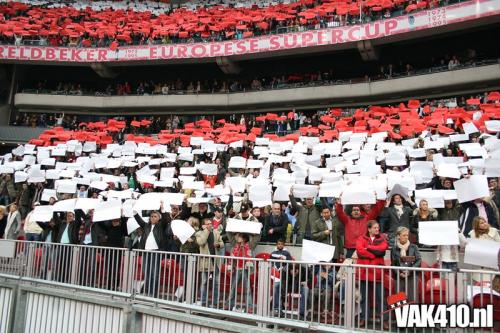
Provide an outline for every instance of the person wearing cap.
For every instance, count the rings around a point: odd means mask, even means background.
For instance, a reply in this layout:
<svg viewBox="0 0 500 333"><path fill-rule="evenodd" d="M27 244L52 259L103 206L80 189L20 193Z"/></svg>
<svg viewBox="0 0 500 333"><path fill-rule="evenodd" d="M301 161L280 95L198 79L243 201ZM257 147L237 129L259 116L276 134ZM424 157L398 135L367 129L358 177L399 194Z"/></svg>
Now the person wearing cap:
<svg viewBox="0 0 500 333"><path fill-rule="evenodd" d="M258 219L253 216L250 212L250 208L249 204L245 203L241 204L240 213L235 216L235 219L238 219L247 221L258 222Z"/></svg>
<svg viewBox="0 0 500 333"><path fill-rule="evenodd" d="M43 230L31 217L33 213L32 209L27 215L25 219L23 228L24 230L25 236L27 241L41 241L42 237L41 238ZM37 202L33 204L33 209L35 209L35 207L41 205L39 204L41 203Z"/></svg>

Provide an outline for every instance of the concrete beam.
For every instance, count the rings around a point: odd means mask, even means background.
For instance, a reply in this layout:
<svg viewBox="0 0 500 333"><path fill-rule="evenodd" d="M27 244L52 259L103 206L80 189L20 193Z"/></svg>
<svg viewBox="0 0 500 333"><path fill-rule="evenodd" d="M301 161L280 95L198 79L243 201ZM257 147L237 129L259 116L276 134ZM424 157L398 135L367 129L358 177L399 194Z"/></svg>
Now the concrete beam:
<svg viewBox="0 0 500 333"><path fill-rule="evenodd" d="M226 74L237 74L241 72L241 67L233 61L231 60L227 57L216 57L216 62L220 69Z"/></svg>
<svg viewBox="0 0 500 333"><path fill-rule="evenodd" d="M100 77L105 78L114 78L119 74L103 63L92 63L90 66Z"/></svg>

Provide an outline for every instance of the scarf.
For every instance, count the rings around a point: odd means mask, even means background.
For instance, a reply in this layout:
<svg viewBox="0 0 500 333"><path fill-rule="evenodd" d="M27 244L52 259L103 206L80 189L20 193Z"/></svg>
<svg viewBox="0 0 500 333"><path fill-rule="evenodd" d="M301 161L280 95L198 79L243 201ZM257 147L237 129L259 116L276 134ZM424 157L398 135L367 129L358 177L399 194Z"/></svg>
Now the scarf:
<svg viewBox="0 0 500 333"><path fill-rule="evenodd" d="M215 255L214 237L213 231L212 230L209 234L207 241L208 246L209 250L209 252L211 255Z"/></svg>
<svg viewBox="0 0 500 333"><path fill-rule="evenodd" d="M398 240L396 243L397 246L400 250L400 257L405 257L407 256L407 252L409 248L410 244L410 243L408 240L405 244L401 244Z"/></svg>
<svg viewBox="0 0 500 333"><path fill-rule="evenodd" d="M403 214L403 205L394 205L394 207L396 211L396 213L399 219Z"/></svg>

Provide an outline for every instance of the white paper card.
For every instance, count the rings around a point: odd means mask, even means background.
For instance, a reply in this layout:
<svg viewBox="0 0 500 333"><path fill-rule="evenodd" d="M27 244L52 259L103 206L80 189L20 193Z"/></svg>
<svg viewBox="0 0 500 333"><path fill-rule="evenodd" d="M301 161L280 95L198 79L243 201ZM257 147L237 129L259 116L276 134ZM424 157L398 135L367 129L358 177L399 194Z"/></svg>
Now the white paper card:
<svg viewBox="0 0 500 333"><path fill-rule="evenodd" d="M313 263L326 262L330 262L334 255L335 251L335 247L327 244L317 242L303 239L302 248L301 261L309 262Z"/></svg>
<svg viewBox="0 0 500 333"><path fill-rule="evenodd" d="M458 221L427 221L419 222L418 226L419 238L419 242L426 245L459 245L458 225Z"/></svg>

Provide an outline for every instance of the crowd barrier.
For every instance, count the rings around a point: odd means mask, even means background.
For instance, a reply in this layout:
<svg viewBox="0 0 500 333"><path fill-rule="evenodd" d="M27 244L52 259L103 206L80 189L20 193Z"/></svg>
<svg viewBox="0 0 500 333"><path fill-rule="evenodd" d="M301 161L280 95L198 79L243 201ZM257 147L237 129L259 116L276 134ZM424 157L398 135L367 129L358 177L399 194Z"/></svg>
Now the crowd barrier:
<svg viewBox="0 0 500 333"><path fill-rule="evenodd" d="M23 277L30 281L48 281L90 288L131 294L132 298L153 300L195 309L212 309L215 313L234 312L270 319L296 321L319 327L332 327L381 331L397 331L395 311L388 311L394 304L388 303L388 296L404 296L404 302L420 304L467 304L472 308L483 308L493 304L493 318L497 326L500 322L500 294L493 290L498 283L499 271L465 270L454 271L427 267L417 268L386 266L376 266L341 263L311 263L307 262L274 260L266 253L260 253L251 258L241 258L213 255L161 252L89 246L2 240L0 244L0 274ZM475 331L490 332L496 331L494 327L484 328L489 325L484 316L477 319L470 317L471 324L482 328ZM436 331L448 331L437 326Z"/></svg>

